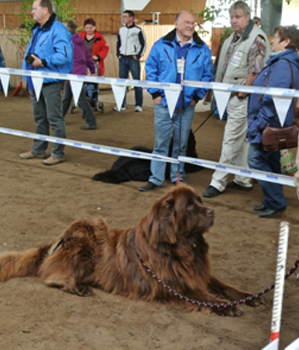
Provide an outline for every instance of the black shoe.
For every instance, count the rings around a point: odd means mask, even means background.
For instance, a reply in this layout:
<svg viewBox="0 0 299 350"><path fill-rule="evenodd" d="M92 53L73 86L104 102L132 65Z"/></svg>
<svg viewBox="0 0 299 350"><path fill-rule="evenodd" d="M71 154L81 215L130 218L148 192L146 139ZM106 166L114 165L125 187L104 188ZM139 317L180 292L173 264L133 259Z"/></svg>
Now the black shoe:
<svg viewBox="0 0 299 350"><path fill-rule="evenodd" d="M210 186L203 192L203 196L206 197L215 197L221 194L222 192L219 191L219 190L212 186Z"/></svg>
<svg viewBox="0 0 299 350"><path fill-rule="evenodd" d="M254 205L253 210L262 212L263 211L264 211L268 208L263 204L259 206L255 206Z"/></svg>
<svg viewBox="0 0 299 350"><path fill-rule="evenodd" d="M85 125L80 127L81 130L92 130L96 129L96 126L92 126L87 124Z"/></svg>
<svg viewBox="0 0 299 350"><path fill-rule="evenodd" d="M160 187L154 184L155 183L148 182L146 185L138 187L138 190L142 192L152 191L153 190L157 188L158 188Z"/></svg>
<svg viewBox="0 0 299 350"><path fill-rule="evenodd" d="M242 186L238 184L233 181L231 182L226 185L226 189L235 189L247 191L251 191L252 189L252 187L248 187Z"/></svg>
<svg viewBox="0 0 299 350"><path fill-rule="evenodd" d="M272 217L278 213L281 213L285 211L286 209L286 207L285 207L278 209L274 210L270 209L267 209L259 213L259 217L263 218L267 218Z"/></svg>

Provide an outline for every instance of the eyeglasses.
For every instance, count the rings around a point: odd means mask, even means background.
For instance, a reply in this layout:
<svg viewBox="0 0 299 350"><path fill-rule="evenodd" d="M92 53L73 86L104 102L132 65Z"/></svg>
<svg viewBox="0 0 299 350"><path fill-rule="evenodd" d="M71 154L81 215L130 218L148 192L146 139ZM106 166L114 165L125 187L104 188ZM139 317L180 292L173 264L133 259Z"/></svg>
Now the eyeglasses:
<svg viewBox="0 0 299 350"><path fill-rule="evenodd" d="M187 26L195 26L195 22L183 21L183 23Z"/></svg>
<svg viewBox="0 0 299 350"><path fill-rule="evenodd" d="M40 7L34 7L33 6L32 11L35 12L39 9L40 9L44 8L42 7L38 6Z"/></svg>

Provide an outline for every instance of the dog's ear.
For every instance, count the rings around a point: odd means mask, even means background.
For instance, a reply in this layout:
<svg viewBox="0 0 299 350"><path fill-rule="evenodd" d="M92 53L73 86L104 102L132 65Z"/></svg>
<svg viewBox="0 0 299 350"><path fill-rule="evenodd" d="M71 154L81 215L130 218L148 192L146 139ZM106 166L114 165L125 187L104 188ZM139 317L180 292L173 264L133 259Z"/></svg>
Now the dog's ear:
<svg viewBox="0 0 299 350"><path fill-rule="evenodd" d="M159 243L167 243L172 244L176 243L177 239L177 231L176 216L174 208L174 201L173 196L169 195L158 200L151 209L150 213L148 215L145 230L147 238L151 246L155 249L157 249Z"/></svg>

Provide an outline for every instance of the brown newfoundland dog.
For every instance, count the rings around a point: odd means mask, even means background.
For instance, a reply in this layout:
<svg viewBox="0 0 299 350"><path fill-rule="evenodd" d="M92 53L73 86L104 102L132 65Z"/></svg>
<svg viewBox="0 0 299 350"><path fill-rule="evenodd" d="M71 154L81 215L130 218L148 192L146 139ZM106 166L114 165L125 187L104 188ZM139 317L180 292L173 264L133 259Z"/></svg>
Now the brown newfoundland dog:
<svg viewBox="0 0 299 350"><path fill-rule="evenodd" d="M213 224L214 211L204 206L199 196L188 186L179 186L168 192L154 204L147 215L136 225L127 229L109 228L101 217L96 221L84 220L73 223L53 244L23 252L4 253L0 255L0 283L14 277L36 276L47 285L60 288L65 291L83 296L92 294L92 288L97 287L107 292L141 300L167 302L182 309L200 310L201 306L191 304L176 297L155 280L142 264L139 258L162 280L173 289L185 296L205 303L220 303L229 300L237 300L248 297L250 293L241 291L220 281L211 275L208 247L203 235ZM212 307L212 311L222 315L239 316L243 313L237 306L224 307ZM258 305L260 301L256 299L247 303L253 306ZM222 295L228 299L218 298Z"/></svg>

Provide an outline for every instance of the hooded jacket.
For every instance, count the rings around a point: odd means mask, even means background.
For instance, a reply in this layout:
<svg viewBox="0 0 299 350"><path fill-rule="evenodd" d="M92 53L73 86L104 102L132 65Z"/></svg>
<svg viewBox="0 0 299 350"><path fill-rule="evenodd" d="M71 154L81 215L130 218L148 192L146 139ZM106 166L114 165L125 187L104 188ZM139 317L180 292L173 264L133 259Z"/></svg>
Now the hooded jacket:
<svg viewBox="0 0 299 350"><path fill-rule="evenodd" d="M145 67L147 80L150 81L159 82L176 83L177 79L177 53L175 40L176 36L176 29L175 29L156 42L155 42L146 61ZM207 46L195 32L193 35L193 41L186 56L184 78L185 80L204 81L210 81L212 77L212 63L210 50ZM207 90L202 88L190 87L185 86L183 91L184 99L184 107L188 105L193 99L197 102L205 96ZM163 89L149 88L148 90L154 99L155 98L162 95L162 105L166 107L167 103Z"/></svg>
<svg viewBox="0 0 299 350"><path fill-rule="evenodd" d="M29 43L25 53L23 62L22 69L28 70L28 69L46 72L54 72L68 74L72 72L73 64L73 46L70 33L64 25L55 19L56 15L52 14L47 21L42 27L37 23L33 26L32 31L33 35ZM33 53L34 53L43 61L43 67L33 68L24 60L30 51L35 35L37 35L36 42ZM44 83L59 82L62 80L50 78L44 77ZM27 76L24 76L25 81L27 81Z"/></svg>
<svg viewBox="0 0 299 350"><path fill-rule="evenodd" d="M93 56L97 56L97 60L96 62L98 66L98 74L99 76L103 76L105 72L105 65L104 60L108 54L109 50L109 48L106 42L106 41L102 35L99 31L95 30L94 35L93 45L92 48L91 57ZM78 33L80 34L78 35L84 40L86 35L86 31Z"/></svg>
<svg viewBox="0 0 299 350"><path fill-rule="evenodd" d="M266 86L269 87L292 89L292 80L290 67L288 61L292 64L293 69L295 89L299 89L299 81L298 77L299 71L299 55L294 49L288 49L274 56L270 56L270 58L267 62L267 66L261 71L254 81L253 86L264 87L270 73L271 74ZM272 127L281 127L274 103L271 95L264 95L260 98L260 94L251 94L248 106L248 128L247 135L249 143L262 143L262 133L268 123ZM290 126L293 122L294 117L293 108L293 101L290 105L283 127Z"/></svg>
<svg viewBox="0 0 299 350"><path fill-rule="evenodd" d="M72 40L74 48L74 62L72 74L83 75L87 75L87 68L89 69L91 74L95 74L95 65L92 60L88 50L86 47L84 42L77 32L72 35Z"/></svg>

